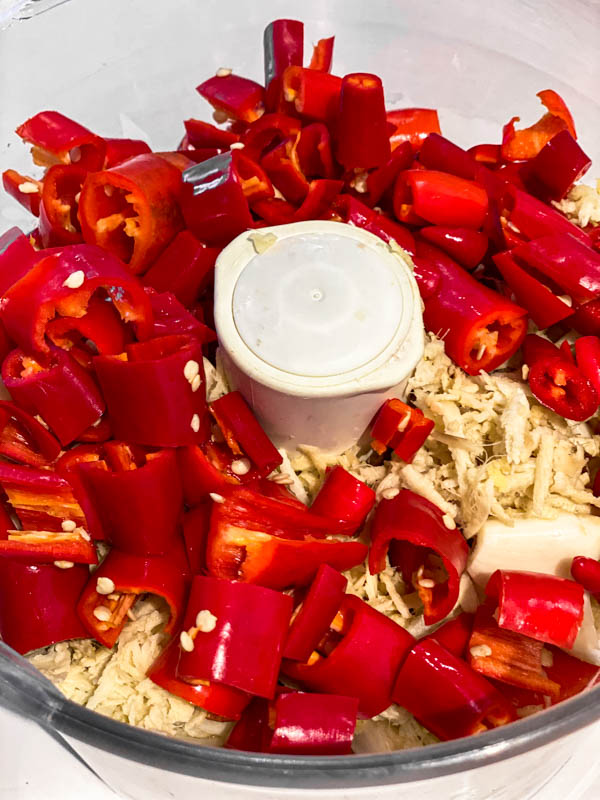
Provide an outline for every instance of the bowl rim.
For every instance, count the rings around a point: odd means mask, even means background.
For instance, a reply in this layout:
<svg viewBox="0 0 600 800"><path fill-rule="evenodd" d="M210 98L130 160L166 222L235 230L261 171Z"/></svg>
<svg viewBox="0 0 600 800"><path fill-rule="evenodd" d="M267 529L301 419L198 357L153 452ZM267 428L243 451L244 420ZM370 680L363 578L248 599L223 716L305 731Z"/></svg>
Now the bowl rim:
<svg viewBox="0 0 600 800"><path fill-rule="evenodd" d="M63 734L84 744L148 766L193 777L234 784L268 788L345 789L408 783L455 774L484 766L528 752L584 728L600 718L600 685L539 713L477 735L422 747L377 754L357 754L342 756L287 756L230 750L175 738L118 721L66 699L55 686L24 658L0 641L0 704L21 715L31 718L52 734Z"/></svg>

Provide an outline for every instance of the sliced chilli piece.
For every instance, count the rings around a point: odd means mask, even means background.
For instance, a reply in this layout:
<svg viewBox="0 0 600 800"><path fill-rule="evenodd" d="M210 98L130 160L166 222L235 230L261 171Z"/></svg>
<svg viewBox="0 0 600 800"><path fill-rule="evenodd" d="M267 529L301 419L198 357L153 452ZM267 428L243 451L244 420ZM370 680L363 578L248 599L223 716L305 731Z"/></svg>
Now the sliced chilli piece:
<svg viewBox="0 0 600 800"><path fill-rule="evenodd" d="M301 167L295 146L296 137L287 139L267 153L261 160L261 165L274 185L290 203L298 205L304 201L309 189L309 183Z"/></svg>
<svg viewBox="0 0 600 800"><path fill-rule="evenodd" d="M41 243L44 248L79 243L83 241L81 230L77 214L79 197L84 180L88 174L86 170L77 165L55 165L50 167L44 176L39 217L39 228Z"/></svg>
<svg viewBox="0 0 600 800"><path fill-rule="evenodd" d="M532 241L521 244L512 251L515 258L529 269L551 281L567 293L577 304L597 299L600 289L600 255L590 248L566 233L559 232L554 234L540 237Z"/></svg>
<svg viewBox="0 0 600 800"><path fill-rule="evenodd" d="M183 625L191 644L182 637L177 677L191 683L212 681L261 697L270 698L274 696L282 658L282 650L292 610L292 599L287 595L259 586L205 576L194 576ZM209 624L202 624L204 616Z"/></svg>
<svg viewBox="0 0 600 800"><path fill-rule="evenodd" d="M62 453L55 465L56 473L68 483L72 490L74 497L81 507L85 517L87 525L86 529L94 540L105 540L107 536L102 526L98 512L87 493L79 473L78 464L89 462L99 461L104 456L104 448L100 443L79 445Z"/></svg>
<svg viewBox="0 0 600 800"><path fill-rule="evenodd" d="M432 133L441 134L441 132L437 110L422 108L408 108L388 111L386 117L391 130L390 135L390 144L393 151L405 142L410 143L412 153L418 152L427 136Z"/></svg>
<svg viewBox="0 0 600 800"><path fill-rule="evenodd" d="M335 36L319 39L313 48L313 51L309 65L309 69L325 72L330 72L332 62Z"/></svg>
<svg viewBox="0 0 600 800"><path fill-rule="evenodd" d="M268 109L272 110L280 108L283 104L281 94L281 78L286 68L290 66L302 66L304 46L304 26L302 22L290 19L277 19L266 25L263 36L265 85L266 89L265 101Z"/></svg>
<svg viewBox="0 0 600 800"><path fill-rule="evenodd" d="M488 249L489 240L485 233L467 228L439 226L432 226L421 229L419 235L432 244L444 251L467 269L472 270L481 263Z"/></svg>
<svg viewBox="0 0 600 800"><path fill-rule="evenodd" d="M207 122L195 119L184 120L184 125L189 146L196 149L223 149L228 150L232 144L238 142L240 139L239 135L234 132L225 129L219 128Z"/></svg>
<svg viewBox="0 0 600 800"><path fill-rule="evenodd" d="M476 734L511 722L517 717L511 705L495 687L465 663L434 640L426 639L417 643L409 653L400 671L392 693L393 700L413 714L420 723L441 739L445 741Z"/></svg>
<svg viewBox="0 0 600 800"><path fill-rule="evenodd" d="M339 465L328 469L325 480L311 505L311 511L322 516L351 523L356 531L360 529L375 503L375 492L363 482L354 477Z"/></svg>
<svg viewBox="0 0 600 800"><path fill-rule="evenodd" d="M105 168L108 169L129 159L142 154L150 153L151 149L147 143L141 140L122 138L105 138L106 148L106 153Z"/></svg>
<svg viewBox="0 0 600 800"><path fill-rule="evenodd" d="M172 694L225 719L238 720L252 699L250 695L232 687L210 682L190 684L178 678L176 673L180 656L179 636L175 633L172 639L164 650L154 662L148 672L148 678L154 683Z"/></svg>
<svg viewBox="0 0 600 800"><path fill-rule="evenodd" d="M158 292L171 292L183 306L190 306L196 301L203 291L212 284L214 273L214 264L221 249L208 247L197 239L190 231L184 230L178 234L153 264L145 275L143 281L145 285L153 288Z"/></svg>
<svg viewBox="0 0 600 800"><path fill-rule="evenodd" d="M30 237L24 235L19 228L15 227L5 232L0 238L0 295L4 296L9 288L28 273L39 260L49 254L48 252L40 252L34 249Z"/></svg>
<svg viewBox="0 0 600 800"><path fill-rule="evenodd" d="M250 123L256 120L265 112L265 90L261 85L251 80L231 73L226 74L213 76L196 87L196 91L212 105L215 110L230 118Z"/></svg>
<svg viewBox="0 0 600 800"><path fill-rule="evenodd" d="M529 369L528 380L532 392L539 402L567 419L582 421L592 416L598 408L599 398L596 391L585 375L550 342L539 336L531 334L524 339L524 359Z"/></svg>
<svg viewBox="0 0 600 800"><path fill-rule="evenodd" d="M384 615L357 597L346 594L343 599L339 613L331 624L330 631L305 663L286 660L283 665L283 673L309 691L344 695L359 698L359 718L375 717L392 703L392 691L398 670L415 642L412 635Z"/></svg>
<svg viewBox="0 0 600 800"><path fill-rule="evenodd" d="M139 595L149 593L163 598L169 607L170 616L165 628L165 633L173 633L180 623L183 616L190 576L189 567L182 542L178 542L172 551L157 557L144 557L121 552L112 548L98 569L90 576L77 605L77 612L88 633L104 646L112 648L117 641L131 609Z"/></svg>
<svg viewBox="0 0 600 800"><path fill-rule="evenodd" d="M253 220L234 161L232 151L218 155L188 169L183 172L179 199L186 226L198 239L212 246L221 246L227 243L241 232L253 226Z"/></svg>
<svg viewBox="0 0 600 800"><path fill-rule="evenodd" d="M133 274L143 273L184 226L177 200L181 181L181 171L156 154L149 153L140 155L121 164L101 172L90 173L84 182L79 203L79 218L84 241L98 245L123 261Z"/></svg>
<svg viewBox="0 0 600 800"><path fill-rule="evenodd" d="M534 158L553 137L565 129L576 139L576 133L572 117L566 105L560 96L552 90L544 90L536 94L548 111L539 120L528 128L520 130L515 130L515 123L519 121L520 117L514 117L504 126L502 142L502 156L505 161L518 161Z"/></svg>
<svg viewBox="0 0 600 800"><path fill-rule="evenodd" d="M301 128L301 122L297 118L278 112L266 114L251 124L244 133L240 140L244 145L244 154L249 158L258 162L266 152L290 137L296 137Z"/></svg>
<svg viewBox="0 0 600 800"><path fill-rule="evenodd" d="M436 225L478 229L482 227L488 210L488 196L483 186L473 181L439 171L414 169L401 173L400 177L405 181L410 191L410 203L418 216Z"/></svg>
<svg viewBox="0 0 600 800"><path fill-rule="evenodd" d="M347 584L347 579L327 564L323 564L319 568L307 592L293 613L283 653L284 658L304 662L308 660L328 631L341 605Z"/></svg>
<svg viewBox="0 0 600 800"><path fill-rule="evenodd" d="M435 422L424 416L421 411L395 398L386 401L376 416L371 432L371 447L382 456L387 448L391 448L405 462L410 463L433 429Z"/></svg>
<svg viewBox="0 0 600 800"><path fill-rule="evenodd" d="M97 554L88 534L79 527L71 531L8 530L6 539L0 540L0 557L24 560L38 564L64 562L68 563L91 564L97 564Z"/></svg>
<svg viewBox="0 0 600 800"><path fill-rule="evenodd" d="M245 399L239 391L228 393L210 404L209 409L217 423L232 453L239 456L247 455L255 466L262 477L266 476L282 463L282 457L265 433Z"/></svg>
<svg viewBox="0 0 600 800"><path fill-rule="evenodd" d="M126 328L117 311L107 295L100 290L91 297L85 314L80 317L57 317L47 323L46 330L47 337L56 345L66 350L70 349L75 345L83 345L91 341L99 354L117 354L123 352L126 346L131 340L131 334Z"/></svg>
<svg viewBox="0 0 600 800"><path fill-rule="evenodd" d="M573 315L574 310L565 302L540 281L531 275L518 264L510 251L500 253L496 253L492 257L502 276L512 291L516 300L522 307L526 308L535 324L542 330L563 320Z"/></svg>
<svg viewBox="0 0 600 800"><path fill-rule="evenodd" d="M17 136L33 145L32 151L34 163L43 166L49 166L57 163L76 164L88 171L102 169L105 161L106 147L105 141L80 124L55 111L49 110L39 112L16 129Z"/></svg>
<svg viewBox="0 0 600 800"><path fill-rule="evenodd" d="M21 654L40 649L62 641L86 638L88 634L75 612L76 603L89 576L89 568L84 565L76 565L68 569L61 569L51 564L33 565L11 558L0 558L0 635L4 643Z"/></svg>
<svg viewBox="0 0 600 800"><path fill-rule="evenodd" d="M288 103L292 103L296 113L310 120L331 123L335 120L338 112L342 85L342 78L329 73L296 66L290 66L284 72L282 79L283 98Z"/></svg>
<svg viewBox="0 0 600 800"><path fill-rule="evenodd" d="M495 604L488 602L479 608L476 614L473 630L469 643L468 660L473 669L483 675L517 687L541 693L557 700L560 695L560 686L546 675L542 663L543 642L535 640L516 632L500 628L494 617Z"/></svg>
<svg viewBox="0 0 600 800"><path fill-rule="evenodd" d="M39 352L48 353L50 349L45 339L46 324L56 316L69 317L81 317L86 313L90 300L96 291L102 289L106 292L124 322L133 324L139 339L147 338L152 329L152 311L149 299L140 283L127 272L119 260L99 247L84 244L67 247L42 259L6 292L3 303L2 318L8 334L26 352Z"/></svg>
<svg viewBox="0 0 600 800"><path fill-rule="evenodd" d="M482 371L491 372L512 356L520 346L527 332L527 312L506 298L480 283L444 253L431 245L417 241L417 257L438 272L439 278L436 290L425 298L424 322L427 330L442 336L447 354L467 373L473 375Z"/></svg>
<svg viewBox="0 0 600 800"><path fill-rule="evenodd" d="M557 134L545 144L536 157L521 168L520 174L529 191L545 201L560 201L575 183L580 180L590 167L592 162L568 131L564 130Z"/></svg>
<svg viewBox="0 0 600 800"><path fill-rule="evenodd" d="M206 573L206 553L207 543L210 527L210 519L212 508L212 503L208 497L184 513L182 521L182 531L189 563L193 575Z"/></svg>
<svg viewBox="0 0 600 800"><path fill-rule="evenodd" d="M60 443L42 424L26 411L12 402L0 401L0 454L12 460L33 467L40 467L49 466L58 458L61 448Z"/></svg>
<svg viewBox="0 0 600 800"><path fill-rule="evenodd" d="M186 334L165 336L140 343L129 344L124 356L96 356L93 363L105 398L114 435L121 440L153 447L178 447L197 443L204 440L208 423L206 408L202 345L196 338Z"/></svg>
<svg viewBox="0 0 600 800"><path fill-rule="evenodd" d="M391 151L387 128L386 113L381 79L375 75L367 73L350 73L342 79L339 108L336 125L336 144L335 153L337 161L346 169L368 169L381 166L389 160Z"/></svg>
<svg viewBox="0 0 600 800"><path fill-rule="evenodd" d="M369 556L369 569L372 574L377 574L385 568L387 554L390 549L390 563L400 568L406 583L415 587L423 603L425 623L429 625L444 619L456 605L458 597L460 578L465 569L469 551L466 541L458 528L447 527L442 511L426 499L404 488L394 499L381 501L377 507L373 521L371 532L372 541Z"/></svg>
<svg viewBox="0 0 600 800"><path fill-rule="evenodd" d="M87 530L86 520L82 510L75 498L69 483L55 473L47 470L5 463L0 463L0 483L24 530L61 531L63 522L67 520L74 522L76 527L81 527Z"/></svg>
<svg viewBox="0 0 600 800"><path fill-rule="evenodd" d="M155 339L173 335L189 335L198 340L201 346L216 340L216 332L201 321L202 315L198 313L198 306L193 306L189 312L172 293L166 292L159 293L150 287L146 287L146 293L149 299L154 318L150 338Z"/></svg>
<svg viewBox="0 0 600 800"><path fill-rule="evenodd" d="M302 540L284 538L257 530L255 520L252 528L245 528L243 524L228 519L219 502L213 510L207 549L207 566L210 573L217 577L257 584L274 589L285 589L296 586L304 586L311 582L321 564L327 564L342 572L361 563L367 555L367 547L360 542L318 539L308 536Z"/></svg>
<svg viewBox="0 0 600 800"><path fill-rule="evenodd" d="M49 355L37 360L28 356L21 350L14 350L7 357L2 366L2 379L16 401L32 413L39 415L57 437L63 446L71 443L100 418L105 409L104 401L93 376L81 366L67 351L53 347Z"/></svg>
<svg viewBox="0 0 600 800"><path fill-rule="evenodd" d="M2 174L2 182L5 192L19 202L24 208L37 217L39 214L43 182L30 177L23 175L12 169L7 169Z"/></svg>
<svg viewBox="0 0 600 800"><path fill-rule="evenodd" d="M113 546L122 551L142 556L161 555L173 549L180 537L179 530L180 515L183 508L182 491L176 463L176 455L172 449L147 454L141 464L108 463L104 460L81 463L78 467L79 475L86 491L100 518L102 526ZM106 451L111 443L106 443ZM111 456L108 450L107 459Z"/></svg>
<svg viewBox="0 0 600 800"><path fill-rule="evenodd" d="M251 471L244 475L236 475L231 468L235 457L223 443L206 442L200 445L193 445L177 449L177 455L185 500L188 505L194 506L207 498L210 493L226 495L228 491L253 477Z"/></svg>
<svg viewBox="0 0 600 800"><path fill-rule="evenodd" d="M510 630L544 642L568 649L572 648L583 620L584 608L584 588L574 581L552 575L523 571L497 570L490 578L485 589L487 597L496 601L498 606L498 624L500 628Z"/></svg>
<svg viewBox="0 0 600 800"><path fill-rule="evenodd" d="M552 207L514 186L507 184L501 194L502 225L516 240L515 244L519 244L524 240L531 240L559 233L566 233L575 238L587 247L591 247L591 240L588 234Z"/></svg>
<svg viewBox="0 0 600 800"><path fill-rule="evenodd" d="M432 639L459 658L464 658L472 633L475 617L473 613L462 612L457 616L447 622L444 623L432 633L424 638Z"/></svg>
<svg viewBox="0 0 600 800"><path fill-rule="evenodd" d="M351 753L351 746L356 724L358 705L358 698L329 694L313 694L301 692L282 692L275 700L273 706L274 717L273 732L267 752L294 755L346 755Z"/></svg>

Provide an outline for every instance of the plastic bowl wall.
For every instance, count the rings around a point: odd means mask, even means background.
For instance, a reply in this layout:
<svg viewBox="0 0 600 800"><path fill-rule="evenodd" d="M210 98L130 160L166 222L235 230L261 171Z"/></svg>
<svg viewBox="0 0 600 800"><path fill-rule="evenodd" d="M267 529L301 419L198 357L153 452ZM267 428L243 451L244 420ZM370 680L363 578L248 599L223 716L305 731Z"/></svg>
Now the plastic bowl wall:
<svg viewBox="0 0 600 800"><path fill-rule="evenodd" d="M565 98L575 116L583 149L600 164L599 66L597 44L600 10L597 0L562 2L538 0L481 4L468 0L405 0L306 0L302 2L201 0L74 0L59 2L0 0L0 92L0 167L29 171L29 153L13 133L15 126L43 108L57 109L104 135L146 138L155 149L172 149L183 133L182 119L210 116L209 110L193 87L222 65L259 80L262 76L262 30L273 17L293 17L305 20L308 42L336 33L335 72L372 71L382 75L389 105L438 107L444 133L462 145L499 141L502 124L517 113L527 125L541 114L535 92L552 87ZM436 797L508 800L526 800L552 777L556 796L573 796L573 778L560 779L563 765L581 763L582 744L588 737L586 726L600 718L600 689L502 729L472 738L412 751L325 759L267 757L205 748L123 725L68 702L21 659L0 643L0 703L64 738L111 786L134 798L184 798L205 790L210 798L246 796L296 799L312 789L318 797L413 798L416 789L423 800ZM14 224L29 226L31 221L10 198L0 197L0 232Z"/></svg>

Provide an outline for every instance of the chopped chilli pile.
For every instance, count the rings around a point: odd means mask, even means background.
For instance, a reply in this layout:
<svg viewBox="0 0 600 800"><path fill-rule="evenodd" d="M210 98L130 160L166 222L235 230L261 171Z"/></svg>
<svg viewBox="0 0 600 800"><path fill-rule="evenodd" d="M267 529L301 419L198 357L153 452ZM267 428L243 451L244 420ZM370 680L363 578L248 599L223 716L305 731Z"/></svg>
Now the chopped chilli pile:
<svg viewBox="0 0 600 800"><path fill-rule="evenodd" d="M186 119L184 137L173 152L153 152L144 141L102 137L56 111L42 111L16 128L44 175L36 178L5 170L3 187L38 219L32 234L12 228L0 237L0 355L6 399L0 401L0 638L48 677L68 699L119 721L207 745L278 754L326 755L393 751L473 735L541 711L600 681L600 193L578 182L590 167L564 100L551 89L538 92L546 113L528 128L515 117L504 126L500 142L462 149L443 136L435 109L386 109L381 81L375 74L332 75L333 37L317 42L308 66L304 66L304 25L295 20L275 20L265 29L265 82L259 84L223 67L196 89L213 106L215 123ZM327 454L307 443L290 452L273 446L241 393L228 383L212 322L214 266L220 251L240 233L255 227L258 253L264 226L314 219L341 221L376 234L412 269L423 303L426 349L402 397L388 398L359 442L341 455Z"/></svg>

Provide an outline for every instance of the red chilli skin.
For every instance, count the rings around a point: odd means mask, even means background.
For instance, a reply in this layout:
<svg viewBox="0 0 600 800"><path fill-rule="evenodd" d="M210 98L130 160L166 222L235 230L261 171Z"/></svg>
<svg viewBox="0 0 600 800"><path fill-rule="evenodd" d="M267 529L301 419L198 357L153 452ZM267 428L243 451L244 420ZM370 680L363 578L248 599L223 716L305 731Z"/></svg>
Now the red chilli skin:
<svg viewBox="0 0 600 800"><path fill-rule="evenodd" d="M369 569L372 574L377 574L385 568L385 559L391 544L390 563L401 568L405 582L414 585L423 602L425 623L429 625L444 619L455 605L458 598L460 578L465 569L469 552L467 543L459 529L450 529L445 525L442 512L426 499L404 488L394 499L381 501L376 510L371 531L372 541L369 556ZM428 560L432 554L443 561L443 572L441 576Z"/></svg>
<svg viewBox="0 0 600 800"><path fill-rule="evenodd" d="M75 605L89 576L87 565L77 565L67 569L61 569L51 564L33 565L12 559L0 558L0 634L5 644L22 654L66 640L85 638L89 635L75 613Z"/></svg>

